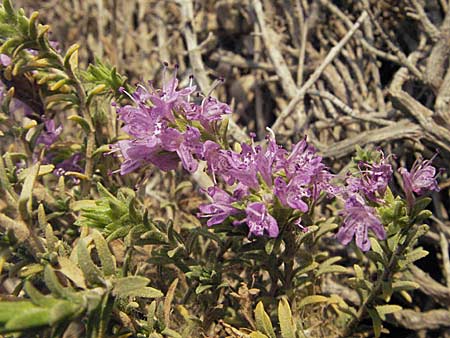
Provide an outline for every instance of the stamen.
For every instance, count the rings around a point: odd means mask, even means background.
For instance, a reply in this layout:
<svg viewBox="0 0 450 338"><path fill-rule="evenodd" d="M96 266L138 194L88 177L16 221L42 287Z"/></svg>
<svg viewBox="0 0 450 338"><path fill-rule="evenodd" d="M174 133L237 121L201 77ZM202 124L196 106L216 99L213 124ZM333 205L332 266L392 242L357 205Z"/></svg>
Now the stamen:
<svg viewBox="0 0 450 338"><path fill-rule="evenodd" d="M193 78L195 77L191 74L189 77L189 87L192 87L193 83ZM187 98L187 102L190 102L190 95L192 94L189 94Z"/></svg>
<svg viewBox="0 0 450 338"><path fill-rule="evenodd" d="M274 140L276 139L276 137L275 133L270 127L266 127L266 129L271 135Z"/></svg>
<svg viewBox="0 0 450 338"><path fill-rule="evenodd" d="M173 93L174 92L176 88L175 88L177 80L176 80L179 67L179 66L180 65L176 64L174 66L174 72L173 79L171 84L170 93Z"/></svg>
<svg viewBox="0 0 450 338"><path fill-rule="evenodd" d="M208 92L207 97L210 97L213 91L220 85L224 82L223 78L218 78L220 79L216 79L211 86L211 87Z"/></svg>
<svg viewBox="0 0 450 338"><path fill-rule="evenodd" d="M163 64L163 69L162 80L163 84L162 86L162 90L165 94L166 90L166 74L168 66L169 66L168 62L164 61Z"/></svg>
<svg viewBox="0 0 450 338"><path fill-rule="evenodd" d="M124 94L129 97L132 101L136 103L136 101L134 97L129 93L126 91L124 87L120 87L119 90L120 93Z"/></svg>

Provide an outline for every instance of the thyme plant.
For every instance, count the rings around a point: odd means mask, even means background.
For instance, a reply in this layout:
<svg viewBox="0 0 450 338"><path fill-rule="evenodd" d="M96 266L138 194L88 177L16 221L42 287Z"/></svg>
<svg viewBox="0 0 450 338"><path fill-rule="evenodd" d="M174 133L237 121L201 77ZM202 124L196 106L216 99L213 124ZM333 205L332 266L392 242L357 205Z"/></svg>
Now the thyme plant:
<svg viewBox="0 0 450 338"><path fill-rule="evenodd" d="M429 192L438 190L432 159L419 161L411 169L399 168L402 189L391 190L394 158L379 151L358 149L344 176L333 173L306 138L288 147L277 142L277 136L268 128L266 140L257 142L251 133L246 142L232 143L227 132L232 108L208 93L199 93L192 77L180 84L176 68L171 74L165 63L161 89L154 82L133 86L111 66L100 60L82 70L78 64L77 44L62 52L48 36L49 26L39 24L37 12L27 16L24 11L14 9L10 0L4 0L0 10L0 52L2 91L0 180L2 194L0 272L12 287L0 301L0 331L6 336L64 337L70 334L87 337L178 337L213 336L290 338L327 336L348 337L370 333L380 338L386 316L402 309L399 296L408 301L417 285L409 279L408 267L428 253L416 244L427 231ZM322 282L328 278L340 281L358 296L356 300L322 292ZM155 177L166 184L165 198L146 190ZM199 188L199 174L211 182Z"/></svg>

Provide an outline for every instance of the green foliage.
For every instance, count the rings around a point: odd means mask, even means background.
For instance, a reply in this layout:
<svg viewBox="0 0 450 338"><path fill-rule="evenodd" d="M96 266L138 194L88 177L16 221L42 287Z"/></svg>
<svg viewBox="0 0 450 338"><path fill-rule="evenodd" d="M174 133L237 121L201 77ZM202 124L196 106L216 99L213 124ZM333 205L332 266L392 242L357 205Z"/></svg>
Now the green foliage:
<svg viewBox="0 0 450 338"><path fill-rule="evenodd" d="M121 96L119 89L122 87L127 88L126 78L117 73L116 68L109 65L96 58L95 64L90 64L86 72L82 73L85 81L93 86L88 95L88 103L91 99L94 95L104 94L108 92L117 98Z"/></svg>
<svg viewBox="0 0 450 338"><path fill-rule="evenodd" d="M0 318L3 332L14 332L51 326L54 332L62 332L69 322L81 316L87 318L87 332L86 337L98 337L106 328L113 307L123 307L124 302L119 299L152 298L159 298L164 295L161 291L148 286L150 279L139 276L129 276L121 277L117 276L115 260L108 248L107 243L100 233L94 230L92 234L80 240L70 257L58 256L59 268L55 268L48 264L44 268L43 276L36 275L35 278L39 279L43 277L43 281L51 294L43 295L28 280L25 284L24 290L32 301L0 302ZM100 265L95 264L91 256L94 248L100 261ZM13 313L7 311L6 309L15 309Z"/></svg>
<svg viewBox="0 0 450 338"><path fill-rule="evenodd" d="M134 192L130 189L125 188L121 188L117 194L117 197L113 195L102 185L98 182L97 187L100 198L93 200L80 200L73 203L73 211L80 211L80 216L76 223L79 226L85 226L102 230L109 240L117 238L123 238L132 231L137 232L144 225L143 217L138 208Z"/></svg>

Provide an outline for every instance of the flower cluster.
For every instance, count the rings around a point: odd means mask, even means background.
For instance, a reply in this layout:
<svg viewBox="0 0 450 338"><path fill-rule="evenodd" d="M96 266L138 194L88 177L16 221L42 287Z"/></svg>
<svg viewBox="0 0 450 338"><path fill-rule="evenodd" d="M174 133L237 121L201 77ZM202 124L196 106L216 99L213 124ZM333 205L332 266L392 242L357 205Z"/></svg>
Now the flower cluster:
<svg viewBox="0 0 450 338"><path fill-rule="evenodd" d="M343 222L336 236L345 246L355 237L357 246L364 251L370 250L369 229L380 240L386 239L386 232L377 214L376 207L384 203L384 196L393 173L392 167L382 153L372 162L359 162L356 171L345 179L344 184L336 185L334 177L311 145L304 139L293 146L290 152L277 144L272 132L262 144L256 144L252 134L249 142L237 145L233 151L219 135L220 126L225 115L232 113L230 107L209 96L198 102L190 102L196 86L191 85L179 90L176 74L164 83L162 89L157 91L150 83L147 89L140 85L132 95L123 90L132 100L134 105L117 106L118 117L123 123L122 130L129 135L130 139L119 141L114 147L120 151L124 159L119 170L122 176L148 164L152 164L163 170L175 169L179 162L189 173L197 170L199 161L204 161L215 185L205 190L211 201L200 206L198 216L207 219L207 226L219 225L227 221L234 226L245 224L248 228L249 236L262 236L277 237L287 223L301 225L302 216L311 212L321 196L341 198L344 202L344 208L341 212ZM427 190L436 190L435 172L428 162L415 165L411 172L402 169L406 194L420 194ZM283 214L283 225L273 216Z"/></svg>
<svg viewBox="0 0 450 338"><path fill-rule="evenodd" d="M384 240L386 237L386 232L381 222L377 216L374 208L367 205L361 195L355 194L349 197L346 201L344 210L341 213L344 218L343 223L336 236L342 244L346 245L355 237L357 246L362 250L365 251L369 250L371 246L368 236L368 229L372 230L379 239Z"/></svg>
<svg viewBox="0 0 450 338"><path fill-rule="evenodd" d="M170 80L164 81L162 90L154 89L150 82L148 89L140 85L133 94L128 94L125 90L121 91L130 97L135 104L116 108L119 118L123 123L122 130L129 135L130 139L119 141L115 146L121 153L124 159L120 169L121 175L126 174L148 164L152 164L165 171L175 169L180 161L185 169L191 173L196 171L198 167L198 160L203 158L203 140L202 133L210 134L215 130L223 115L231 113L229 106L210 97L204 98L200 104L189 101L196 87L191 84L183 89L177 91L178 83L176 73Z"/></svg>
<svg viewBox="0 0 450 338"><path fill-rule="evenodd" d="M386 237L386 232L377 214L376 209L368 204L382 204L387 187L393 173L392 166L386 160L382 152L379 152L380 159L372 163L366 162L362 162L358 163L358 171L347 177L346 184L340 192L340 197L345 200L344 210L340 213L343 217L343 223L336 236L341 243L345 245L349 243L354 236L356 240L356 244L361 250L366 251L370 249L371 245L368 236L368 230L372 230L379 240L384 240Z"/></svg>
<svg viewBox="0 0 450 338"><path fill-rule="evenodd" d="M218 133L224 115L232 113L230 107L209 96L198 103L191 102L190 98L196 89L192 84L182 89L177 89L178 81L175 75L169 80L164 82L161 90L154 89L150 84L148 89L140 86L130 95L123 90L133 101L133 105L117 107L118 118L123 122L122 130L129 135L130 139L119 141L114 147L121 152L123 159L120 170L120 174L127 174L147 164L152 164L163 170L175 169L180 161L187 171L193 172L197 169L199 160L204 160L215 183L207 192L211 199L211 203L200 206L199 216L209 218L207 225L220 224L232 215L234 225L245 223L249 227L249 235L276 237L279 232L278 223L272 215L276 199L279 205L296 213L297 220L301 217L301 213L307 213L312 205L319 197L322 191L331 195L334 189L330 183L332 176L314 150L305 139L296 144L290 153L277 144L274 137L267 137L265 145L256 145L252 138L250 144L242 143L238 152L224 147ZM227 192L219 187L222 182L226 184L232 192Z"/></svg>
<svg viewBox="0 0 450 338"><path fill-rule="evenodd" d="M345 200L345 205L344 210L340 213L343 217L343 223L336 236L341 243L345 245L349 243L354 236L357 245L361 250L366 251L370 249L371 245L368 239L368 230L372 230L378 239L383 240L386 238L386 232L380 220L374 207L384 203L384 197L388 184L392 177L393 173L392 167L384 157L383 153L379 152L380 158L373 163L361 162L358 165L358 171L346 179L346 186L341 191L339 195ZM416 161L410 172L405 168L399 168L403 181L403 186L409 208L413 206L415 198L413 194L422 195L432 190L437 191L439 190L436 179L436 170L431 164L432 160L426 160L424 161Z"/></svg>
<svg viewBox="0 0 450 338"><path fill-rule="evenodd" d="M434 158L430 160L416 161L410 171L405 168L400 168L399 171L401 173L403 181L403 188L407 199L408 205L410 208L413 206L415 199L414 194L419 196L424 194L429 191L439 191L436 179L436 169L431 164Z"/></svg>
<svg viewBox="0 0 450 338"><path fill-rule="evenodd" d="M213 200L211 204L200 206L200 217L210 217L212 209L223 215L224 205L229 215L234 215L234 225L246 223L249 229L249 234L259 236L264 234L270 237L277 237L279 233L279 226L276 220L270 213L278 205L290 211L293 217L300 224L299 220L302 214L307 213L320 196L322 192L328 195L334 195L335 188L330 182L333 177L323 163L321 158L305 139L296 144L290 153L277 144L273 137L267 137L265 146L243 143L240 152L222 149L219 144L209 141L205 142L205 159L216 183L219 176L229 186L234 188L232 198L227 200L214 198L216 196L210 194ZM208 220L208 225L218 224L223 221L217 218ZM280 203L274 203L276 199ZM239 220L240 216L245 218Z"/></svg>

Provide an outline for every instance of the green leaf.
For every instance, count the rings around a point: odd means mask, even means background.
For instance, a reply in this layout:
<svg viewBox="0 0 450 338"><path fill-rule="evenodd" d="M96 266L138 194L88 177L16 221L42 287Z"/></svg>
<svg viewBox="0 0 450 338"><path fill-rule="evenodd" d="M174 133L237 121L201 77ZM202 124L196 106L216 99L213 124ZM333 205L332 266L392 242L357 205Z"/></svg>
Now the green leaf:
<svg viewBox="0 0 450 338"><path fill-rule="evenodd" d="M387 319L384 317L388 314L390 314L402 310L402 307L398 305L378 305L380 306L375 306L375 308L380 317L383 321Z"/></svg>
<svg viewBox="0 0 450 338"><path fill-rule="evenodd" d="M308 296L302 299L299 304L299 310L307 305L319 303L328 302L329 298L324 296L318 295L310 295L312 296Z"/></svg>
<svg viewBox="0 0 450 338"><path fill-rule="evenodd" d="M163 306L164 322L167 327L169 326L170 322L170 315L171 307L175 294L176 289L178 284L178 278L177 278L172 281L171 285L170 285L165 298Z"/></svg>
<svg viewBox="0 0 450 338"><path fill-rule="evenodd" d="M375 338L379 338L381 334L382 325L382 321L379 315L376 311L372 309L368 309L368 313L372 320L372 322Z"/></svg>
<svg viewBox="0 0 450 338"><path fill-rule="evenodd" d="M151 287L146 286L150 280L142 276L129 276L127 277L119 278L114 281L113 295L116 295L120 297L131 297L154 298L158 298L164 295L161 291Z"/></svg>
<svg viewBox="0 0 450 338"><path fill-rule="evenodd" d="M116 266L114 258L109 249L108 245L106 241L98 230L92 229L92 234L101 263L103 272L105 276L114 276L115 272Z"/></svg>
<svg viewBox="0 0 450 338"><path fill-rule="evenodd" d="M183 338L180 334L173 330L167 327L160 333L169 337L176 338Z"/></svg>
<svg viewBox="0 0 450 338"><path fill-rule="evenodd" d="M296 329L294 321L292 317L292 313L288 301L284 298L282 298L279 303L278 306L278 315L282 337L285 338L296 338Z"/></svg>
<svg viewBox="0 0 450 338"><path fill-rule="evenodd" d="M371 245L371 247L373 251L380 255L380 257L384 258L385 254L377 239L373 237L371 237L369 238Z"/></svg>
<svg viewBox="0 0 450 338"><path fill-rule="evenodd" d="M3 6L5 11L9 18L10 19L15 18L15 11L13 6L10 0L3 0Z"/></svg>
<svg viewBox="0 0 450 338"><path fill-rule="evenodd" d="M25 284L25 290L27 294L30 298L33 303L34 304L38 306L50 308L55 305L59 301L54 298L50 296L45 296L40 292L32 285L30 281L26 281Z"/></svg>
<svg viewBox="0 0 450 338"><path fill-rule="evenodd" d="M323 274L330 273L348 273L348 269L342 266L338 265L333 265L323 268L319 268L319 269L316 273L316 277L317 277Z"/></svg>
<svg viewBox="0 0 450 338"><path fill-rule="evenodd" d="M77 115L72 115L68 117L68 119L75 122L79 124L85 132L87 134L88 134L92 131L91 130L90 126L86 119Z"/></svg>
<svg viewBox="0 0 450 338"><path fill-rule="evenodd" d="M76 286L80 288L85 289L87 288L85 279L82 271L73 261L66 257L59 256L58 259L58 263L60 267L59 271L72 281Z"/></svg>
<svg viewBox="0 0 450 338"><path fill-rule="evenodd" d="M76 60L78 56L77 55L78 49L81 47L77 44L72 44L74 45L70 46L65 55L63 61L64 66L67 70L69 68L73 70L76 70L77 66L77 60Z"/></svg>
<svg viewBox="0 0 450 338"><path fill-rule="evenodd" d="M22 242L28 239L30 234L28 228L24 222L20 220L13 220L7 216L2 213L0 213L0 223L3 229L13 232L14 235L16 239L20 242Z"/></svg>
<svg viewBox="0 0 450 338"><path fill-rule="evenodd" d="M142 276L127 276L129 277L118 278L114 280L113 295L122 296L122 297L127 296L127 294L135 290L143 289L151 281L147 278Z"/></svg>
<svg viewBox="0 0 450 338"><path fill-rule="evenodd" d="M423 248L419 247L417 248L405 255L405 259L401 261L403 267L405 267L422 258L427 256L429 254L428 251L423 250Z"/></svg>
<svg viewBox="0 0 450 338"><path fill-rule="evenodd" d="M9 331L22 331L28 329L49 325L50 321L50 310L46 308L35 307L15 314L15 316L5 324L5 329Z"/></svg>
<svg viewBox="0 0 450 338"><path fill-rule="evenodd" d="M316 241L325 234L334 230L338 227L338 224L334 223L323 223L322 225L321 223L315 234L315 241Z"/></svg>
<svg viewBox="0 0 450 338"><path fill-rule="evenodd" d="M265 334L269 337L272 338L276 338L276 336L269 316L265 311L263 303L260 301L257 305L255 309L255 314L256 326L258 330L259 331Z"/></svg>
<svg viewBox="0 0 450 338"><path fill-rule="evenodd" d="M83 272L86 279L89 283L94 284L99 284L104 285L104 277L102 271L94 264L92 260L85 241L84 239L80 239L77 246L77 252L78 264Z"/></svg>
<svg viewBox="0 0 450 338"><path fill-rule="evenodd" d="M156 306L157 306L156 301L152 301L152 303L148 306L147 315L147 323L150 334L151 333L154 331L155 322Z"/></svg>
<svg viewBox="0 0 450 338"><path fill-rule="evenodd" d="M54 165L50 164L48 165L41 165L39 168L39 170L37 176L43 176L52 173L55 167ZM19 181L23 181L24 180L32 173L33 167L31 167L23 170L18 176Z"/></svg>
<svg viewBox="0 0 450 338"><path fill-rule="evenodd" d="M160 290L150 287L143 287L143 288L131 290L128 291L120 294L120 297L131 297L150 298L159 298L164 296L164 295Z"/></svg>
<svg viewBox="0 0 450 338"><path fill-rule="evenodd" d="M195 291L196 294L198 295L209 289L213 287L213 285L209 285L209 284L207 285L198 285Z"/></svg>
<svg viewBox="0 0 450 338"><path fill-rule="evenodd" d="M44 278L46 285L50 290L52 293L58 297L68 299L75 299L75 294L74 290L70 287L66 287L62 286L53 268L49 265L47 265L44 270Z"/></svg>
<svg viewBox="0 0 450 338"><path fill-rule="evenodd" d="M359 265L355 264L353 266L355 273L357 281L358 280L362 280L364 279L364 275L363 271Z"/></svg>
<svg viewBox="0 0 450 338"><path fill-rule="evenodd" d="M19 211L23 220L27 220L31 217L32 209L32 196L33 188L34 184L39 172L40 163L38 162L29 168L29 174L25 179L19 199Z"/></svg>
<svg viewBox="0 0 450 338"><path fill-rule="evenodd" d="M79 305L72 302L61 300L60 300L51 308L49 316L49 324L52 325L52 326L66 318L72 316L78 312L80 312L82 309Z"/></svg>
<svg viewBox="0 0 450 338"><path fill-rule="evenodd" d="M274 238L270 239L266 242L265 247L265 252L268 254L266 255L271 255L271 254L273 251L276 240L277 239Z"/></svg>
<svg viewBox="0 0 450 338"><path fill-rule="evenodd" d="M383 281L382 284L382 298L387 302L389 302L391 298L393 291L392 285L392 281L390 280L386 281Z"/></svg>
<svg viewBox="0 0 450 338"><path fill-rule="evenodd" d="M433 200L429 197L422 197L416 200L411 213L413 216L413 217L421 211L427 208L427 207L431 202Z"/></svg>
<svg viewBox="0 0 450 338"><path fill-rule="evenodd" d="M414 290L420 288L420 286L418 283L411 281L397 281L392 284L393 291L397 292L405 290L406 291Z"/></svg>
<svg viewBox="0 0 450 338"><path fill-rule="evenodd" d="M17 301L13 302L13 301L8 302L6 301L2 301L4 302L0 302L0 322L3 323L8 321L13 318L18 314L24 312L37 308L37 306L32 303L28 301Z"/></svg>
<svg viewBox="0 0 450 338"><path fill-rule="evenodd" d="M429 210L423 210L419 212L415 218L415 220L413 220L417 223L420 223L426 220L432 216L433 216L433 213Z"/></svg>
<svg viewBox="0 0 450 338"><path fill-rule="evenodd" d="M35 11L30 16L29 28L29 32L28 33L31 39L32 40L36 40L38 35L37 28L37 24L38 24L37 20L39 15L39 13Z"/></svg>
<svg viewBox="0 0 450 338"><path fill-rule="evenodd" d="M304 267L300 267L295 270L294 271L294 276L301 276L301 275L314 270L319 266L319 263L318 263L314 261L310 264Z"/></svg>
<svg viewBox="0 0 450 338"><path fill-rule="evenodd" d="M15 202L17 202L17 197L18 197L13 188L8 178L8 176L6 170L4 161L2 157L0 155L0 188L4 190L7 195L5 197Z"/></svg>

